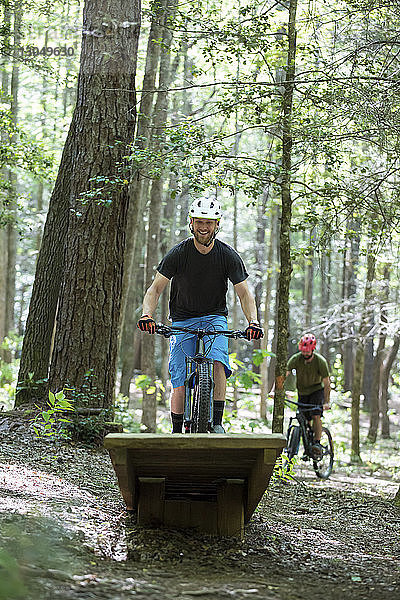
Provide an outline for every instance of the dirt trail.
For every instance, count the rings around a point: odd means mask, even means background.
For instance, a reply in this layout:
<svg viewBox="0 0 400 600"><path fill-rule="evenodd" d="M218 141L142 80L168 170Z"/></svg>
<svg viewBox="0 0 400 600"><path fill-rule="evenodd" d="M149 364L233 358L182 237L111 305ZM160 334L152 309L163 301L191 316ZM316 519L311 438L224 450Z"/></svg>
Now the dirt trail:
<svg viewBox="0 0 400 600"><path fill-rule="evenodd" d="M4 421L0 424L0 599L23 598L27 600L82 599L113 600L131 598L217 598L289 600L302 598L330 600L334 598L392 600L400 599L400 511L389 502L398 486L383 469L379 475L368 474L366 470L352 473L339 466L328 482L318 482L308 466L300 464L296 471L296 480L288 484L278 483L270 487L247 529L244 541L199 536L189 532L139 530L126 514L107 453L35 440L22 423L13 422L14 432Z"/></svg>

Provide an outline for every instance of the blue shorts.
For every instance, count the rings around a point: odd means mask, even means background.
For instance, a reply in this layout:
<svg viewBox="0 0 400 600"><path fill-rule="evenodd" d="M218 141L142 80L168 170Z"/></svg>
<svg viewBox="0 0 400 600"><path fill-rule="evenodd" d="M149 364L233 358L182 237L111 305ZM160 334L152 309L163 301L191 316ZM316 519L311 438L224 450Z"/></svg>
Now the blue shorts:
<svg viewBox="0 0 400 600"><path fill-rule="evenodd" d="M186 378L186 364L185 360L186 356L194 356L196 347L196 336L186 333L180 333L170 337L170 349L169 370L173 388L183 386ZM220 362L225 366L225 373L227 378L231 375L232 371L230 368L228 350L228 338L222 335L217 336L204 336L206 356ZM226 317L217 315L206 315L208 316L196 317L180 321L174 321L172 325L184 327L203 328L213 330L227 330L227 321Z"/></svg>

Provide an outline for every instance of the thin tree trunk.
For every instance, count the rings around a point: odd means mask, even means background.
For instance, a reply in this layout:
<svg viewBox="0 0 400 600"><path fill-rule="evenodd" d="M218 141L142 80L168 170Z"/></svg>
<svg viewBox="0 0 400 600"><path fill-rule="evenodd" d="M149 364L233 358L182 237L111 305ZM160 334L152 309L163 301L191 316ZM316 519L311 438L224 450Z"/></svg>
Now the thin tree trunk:
<svg viewBox="0 0 400 600"><path fill-rule="evenodd" d="M291 256L291 220L292 210L291 187L292 151L293 140L291 123L292 117L295 69L296 45L296 20L297 0L290 0L289 5L288 38L288 52L286 74L282 104L283 115L282 132L282 171L281 194L282 209L279 238L280 242L280 269L278 291L278 316L277 359L275 371L275 396L272 427L274 433L283 433L284 405L284 383L286 371L289 330L289 289L292 269Z"/></svg>
<svg viewBox="0 0 400 600"><path fill-rule="evenodd" d="M376 441L379 423L380 411L380 385L381 373L387 334L387 310L386 306L389 299L389 281L390 273L388 264L385 264L383 277L384 287L382 294L380 314L380 323L379 340L374 362L373 378L371 398L370 426L368 433L368 440L374 444Z"/></svg>
<svg viewBox="0 0 400 600"><path fill-rule="evenodd" d="M163 39L163 45L160 60L159 87L152 125L156 141L153 145L154 152L160 151L162 141L165 137L164 128L167 122L168 108L168 89L171 77L170 49L172 41L172 32L167 26L167 18L173 14L176 0L171 0L165 14L165 25ZM154 276L154 270L158 261L159 249L159 239L162 209L163 176L161 173L159 178L153 180L151 186L146 258L145 285L146 289L150 286ZM142 340L142 371L151 378L154 383L156 377L155 366L155 336L145 335ZM150 394L144 389L143 399L142 423L149 432L154 432L156 428L157 398L156 392Z"/></svg>
<svg viewBox="0 0 400 600"><path fill-rule="evenodd" d="M159 65L160 51L161 46L159 41L163 36L163 25L165 18L167 0L154 0L152 7L153 13L147 46L145 70L143 78L141 99L139 108L134 145L134 152L148 147L151 137L151 121L153 112L154 96L152 91L155 87L156 79ZM125 258L126 267L123 277L123 294L121 316L121 324L124 322L126 306L131 281L132 263L134 259L137 240L136 235L139 222L142 218L146 197L143 187L143 178L140 172L141 164L135 164L129 188L130 200L128 212L128 219ZM123 331L123 324L120 331Z"/></svg>
<svg viewBox="0 0 400 600"><path fill-rule="evenodd" d="M380 385L380 409L382 417L381 429L382 437L386 439L390 438L390 424L388 411L389 411L388 395L389 379L393 364L398 352L400 344L400 334L396 334L394 337L393 343L382 366Z"/></svg>
<svg viewBox="0 0 400 600"><path fill-rule="evenodd" d="M307 266L306 272L305 293L305 321L304 325L306 330L310 330L312 321L313 303L314 281L314 259L313 238L315 234L315 230L313 228L310 233L309 246L309 251L306 262Z"/></svg>
<svg viewBox="0 0 400 600"><path fill-rule="evenodd" d="M72 147L71 197L72 201L63 285L57 317L57 326L50 375L50 384L53 389L68 387L76 392L76 403L85 402L87 406L110 408L113 402L122 289L122 280L128 200L128 169L124 159L132 142L135 123L135 96L134 87L138 39L140 26L140 4L127 1L86 0L83 16L83 34L80 71L78 81L77 104L75 110L76 132ZM103 31L104 35L87 35L93 31Z"/></svg>
<svg viewBox="0 0 400 600"><path fill-rule="evenodd" d="M261 341L261 350L267 350L269 338L269 323L271 312L270 308L273 278L274 243L277 226L277 212L275 206L271 211L271 220L270 233L268 246L266 272L265 291L263 322L264 330L264 337ZM265 358L261 364L260 372L261 384L260 418L266 419L267 399L269 391L268 380L268 358Z"/></svg>
<svg viewBox="0 0 400 600"><path fill-rule="evenodd" d="M142 336L136 326L138 318L140 317L144 283L143 254L143 249L145 242L145 225L144 220L139 220L136 236L137 240L135 247L134 259L131 266L132 271L125 311L125 315L119 351L121 371L121 375L119 392L123 395L129 398L130 386L135 367L140 369L140 362L137 361L137 356L140 352L140 348Z"/></svg>
<svg viewBox="0 0 400 600"><path fill-rule="evenodd" d="M371 302L373 298L373 291L372 286L375 276L375 270L376 258L374 250L370 242L367 252L367 277L365 286L363 307L356 349L355 364L352 393L352 407L351 411L352 433L351 455L353 462L361 462L360 449L359 417L360 413L360 403L361 385L363 377L365 349L365 341L369 331L371 308Z"/></svg>

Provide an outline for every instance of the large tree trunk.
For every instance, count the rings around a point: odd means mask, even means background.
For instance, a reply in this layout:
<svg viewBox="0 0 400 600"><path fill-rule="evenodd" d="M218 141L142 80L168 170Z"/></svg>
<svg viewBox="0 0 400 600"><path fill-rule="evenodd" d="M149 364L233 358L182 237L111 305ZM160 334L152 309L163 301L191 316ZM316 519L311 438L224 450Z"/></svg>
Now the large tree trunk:
<svg viewBox="0 0 400 600"><path fill-rule="evenodd" d="M87 406L110 407L113 401L122 287L126 224L128 205L128 168L123 161L133 140L135 121L135 95L134 88L138 39L140 26L140 4L127 1L94 0L85 2L83 21L83 33L80 71L78 80L77 101L74 117L76 131L72 145L71 206L63 287L60 295L55 341L50 373L50 385L52 389L69 388L75 389L77 404L84 401Z"/></svg>
<svg viewBox="0 0 400 600"><path fill-rule="evenodd" d="M72 147L75 136L75 115L72 120L64 148L54 189L50 201L39 254L36 266L36 271L23 342L17 388L15 405L19 406L26 403L34 403L43 399L46 390L50 358L51 344L59 294L64 268L64 247L68 227L70 190L72 165Z"/></svg>
<svg viewBox="0 0 400 600"><path fill-rule="evenodd" d="M297 0L290 0L289 7L288 36L288 51L285 82L282 103L283 118L282 123L282 168L281 197L282 209L280 227L280 269L278 289L278 315L277 360L275 370L275 396L272 427L274 433L283 433L284 405L284 384L287 362L287 355L289 332L289 289L292 269L291 256L291 240L290 242L292 209L291 190L292 146L293 142L291 125L294 87L296 48L296 20Z"/></svg>

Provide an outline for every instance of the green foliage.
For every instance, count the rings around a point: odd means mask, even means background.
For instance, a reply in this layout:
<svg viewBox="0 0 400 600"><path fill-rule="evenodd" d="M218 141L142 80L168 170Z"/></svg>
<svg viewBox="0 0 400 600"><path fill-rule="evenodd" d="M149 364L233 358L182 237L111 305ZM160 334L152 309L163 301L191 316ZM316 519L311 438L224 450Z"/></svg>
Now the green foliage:
<svg viewBox="0 0 400 600"><path fill-rule="evenodd" d="M293 457L290 461L284 451L277 459L274 468L270 481L272 485L280 482L287 483L292 480L294 480L294 468L297 462L298 458L297 456Z"/></svg>
<svg viewBox="0 0 400 600"><path fill-rule="evenodd" d="M71 420L64 417L65 412L69 412L74 411L74 407L73 403L65 397L63 389L55 394L50 391L47 403L47 408L43 410L40 406L35 405L39 412L31 421L35 434L39 437L58 437L68 439L69 436L62 424L71 423Z"/></svg>
<svg viewBox="0 0 400 600"><path fill-rule="evenodd" d="M112 417L112 411L107 409L106 409L98 414L89 416L81 414L75 413L72 416L64 425L63 430L63 435L72 442L78 442L90 446L97 446L102 444L107 423L109 423Z"/></svg>
<svg viewBox="0 0 400 600"><path fill-rule="evenodd" d="M28 390L32 397L38 396L43 389L44 385L48 382L48 378L35 379L34 372L29 372L27 377L24 381L20 381L16 387L16 391L23 390Z"/></svg>
<svg viewBox="0 0 400 600"><path fill-rule="evenodd" d="M4 550L0 549L0 600L10 600L26 598L27 590L23 582L18 564L14 557Z"/></svg>

